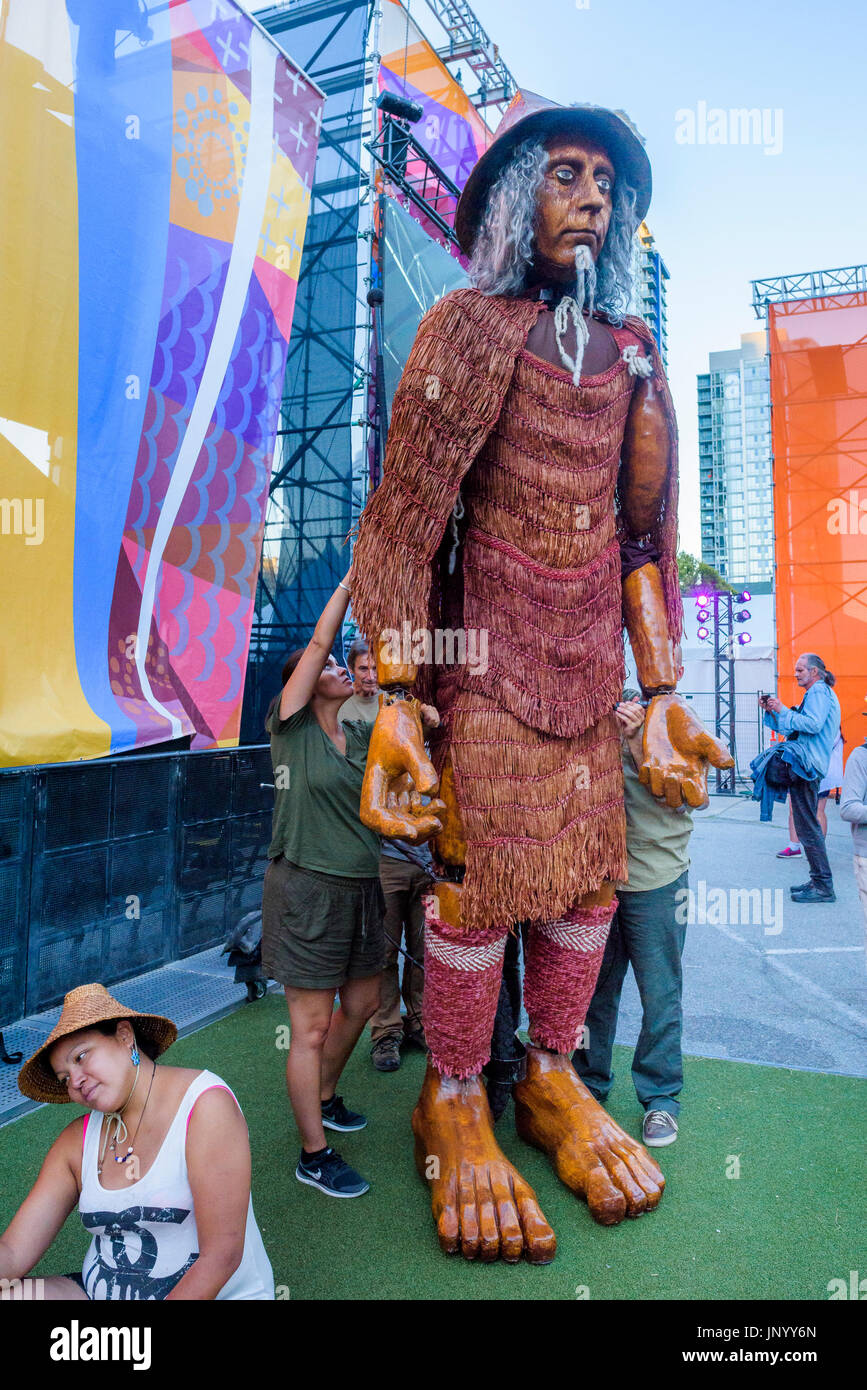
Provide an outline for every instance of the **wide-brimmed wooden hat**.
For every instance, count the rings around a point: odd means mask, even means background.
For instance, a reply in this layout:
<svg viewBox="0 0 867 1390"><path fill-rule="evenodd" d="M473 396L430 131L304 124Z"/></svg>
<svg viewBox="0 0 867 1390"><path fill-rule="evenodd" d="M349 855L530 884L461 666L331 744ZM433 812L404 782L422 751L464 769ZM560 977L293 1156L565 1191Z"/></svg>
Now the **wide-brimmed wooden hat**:
<svg viewBox="0 0 867 1390"><path fill-rule="evenodd" d="M177 1038L177 1027L172 1021L160 1015L141 1013L122 1004L110 994L102 984L84 984L66 994L59 1020L43 1044L21 1068L17 1080L19 1090L28 1097L41 1102L62 1103L71 1101L65 1085L57 1079L48 1061L49 1050L62 1038L106 1021L127 1019L131 1021L137 1039L151 1056L160 1056Z"/></svg>
<svg viewBox="0 0 867 1390"><path fill-rule="evenodd" d="M636 212L639 222L645 217L651 200L652 174L643 139L625 112L588 104L561 105L522 88L518 91L504 114L491 144L472 169L459 199L455 217L455 229L461 248L467 256L471 255L490 189L519 143L531 137L546 138L556 134L585 136L598 141L611 154L618 178L624 179L636 191Z"/></svg>

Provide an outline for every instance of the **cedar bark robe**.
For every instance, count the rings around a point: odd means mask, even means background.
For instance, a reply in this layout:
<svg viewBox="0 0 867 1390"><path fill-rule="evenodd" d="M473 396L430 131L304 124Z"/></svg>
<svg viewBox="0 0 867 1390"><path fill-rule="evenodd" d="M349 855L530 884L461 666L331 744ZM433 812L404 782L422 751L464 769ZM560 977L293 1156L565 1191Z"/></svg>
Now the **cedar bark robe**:
<svg viewBox="0 0 867 1390"><path fill-rule="evenodd" d="M353 612L371 643L384 631L420 633L463 630L473 663L421 666L417 692L437 705L444 720L433 741L433 759L439 770L450 752L468 847L460 919L465 930L507 926L518 920L555 920L604 880L626 877L625 828L618 734L613 713L624 681L620 549L623 540L643 540L658 557L672 641L680 637L682 614L676 563L677 473L674 413L659 356L647 325L631 317L612 333L621 352L630 346L653 359L653 380L669 422L672 450L667 489L654 526L645 538L627 537L617 505L617 481L625 423L636 378L622 355L609 369L574 386L570 374L528 353L523 345L541 307L536 299L487 296L466 288L443 297L424 317L394 399L383 480L362 514L353 560ZM460 494L463 503L456 562L449 573L454 541L453 510Z"/></svg>

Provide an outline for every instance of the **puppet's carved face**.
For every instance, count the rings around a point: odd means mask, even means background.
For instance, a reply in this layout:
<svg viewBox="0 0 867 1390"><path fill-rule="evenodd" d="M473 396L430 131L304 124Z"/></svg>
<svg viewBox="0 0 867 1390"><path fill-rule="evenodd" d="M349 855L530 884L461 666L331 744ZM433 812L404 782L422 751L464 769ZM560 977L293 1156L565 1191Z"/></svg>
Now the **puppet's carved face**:
<svg viewBox="0 0 867 1390"><path fill-rule="evenodd" d="M535 278L570 281L575 278L575 250L578 245L587 245L595 262L603 246L611 219L615 171L612 159L600 145L574 137L558 136L545 143L550 161L537 196L534 261Z"/></svg>

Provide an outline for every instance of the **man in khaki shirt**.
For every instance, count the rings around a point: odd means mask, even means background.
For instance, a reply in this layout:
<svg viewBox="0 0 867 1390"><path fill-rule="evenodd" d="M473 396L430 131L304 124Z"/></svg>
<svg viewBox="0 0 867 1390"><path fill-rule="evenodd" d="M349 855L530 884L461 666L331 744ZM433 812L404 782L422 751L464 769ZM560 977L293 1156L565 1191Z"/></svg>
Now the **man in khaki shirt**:
<svg viewBox="0 0 867 1390"><path fill-rule="evenodd" d="M380 880L385 900L385 959L379 1008L371 1020L371 1061L379 1072L395 1072L401 1065L401 1048L406 1044L426 1048L422 1023L424 931L423 897L430 887L435 874L431 851L427 844L414 845L399 839L383 839L380 862ZM364 638L358 637L352 643L347 654L347 666L353 678L353 694L341 707L337 716L340 721L359 719L375 722L379 708L376 660ZM406 948L401 981L399 953L405 938ZM401 1016L401 997L406 1007L405 1017Z"/></svg>
<svg viewBox="0 0 867 1390"><path fill-rule="evenodd" d="M338 715L339 722L343 722L362 719L373 725L379 710L379 688L377 682L376 661L365 640L359 637L352 642L347 652L346 665L353 682L353 692L340 708Z"/></svg>
<svg viewBox="0 0 867 1390"><path fill-rule="evenodd" d="M614 1079L611 1063L621 992L627 969L632 965L642 1002L642 1026L633 1059L632 1074L637 1096L645 1111L642 1135L644 1143L655 1148L675 1142L683 1078L681 1045L682 1023L682 955L686 931L686 896L692 814L684 807L674 810L639 783L637 769L642 760L642 734L645 711L634 692L624 691L624 700L615 711L620 725L625 800L628 882L617 885L619 907L612 923L594 995L585 1020L585 1047L572 1054L575 1068L595 1098L604 1105ZM678 649L678 681L683 673Z"/></svg>

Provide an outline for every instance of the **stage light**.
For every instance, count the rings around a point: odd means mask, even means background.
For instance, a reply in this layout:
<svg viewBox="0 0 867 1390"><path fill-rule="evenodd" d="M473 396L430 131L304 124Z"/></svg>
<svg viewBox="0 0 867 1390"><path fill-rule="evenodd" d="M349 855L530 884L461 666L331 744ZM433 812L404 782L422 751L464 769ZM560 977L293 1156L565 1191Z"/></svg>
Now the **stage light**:
<svg viewBox="0 0 867 1390"><path fill-rule="evenodd" d="M751 635L747 632L738 635L738 643L741 645L745 645L751 643Z"/></svg>
<svg viewBox="0 0 867 1390"><path fill-rule="evenodd" d="M376 104L379 109L385 113L411 123L419 122L424 114L423 107L419 104L391 92L385 91L379 96Z"/></svg>
<svg viewBox="0 0 867 1390"><path fill-rule="evenodd" d="M744 590L734 598L736 603L741 603L750 601L752 596L750 591Z"/></svg>
<svg viewBox="0 0 867 1390"><path fill-rule="evenodd" d="M707 606L710 600L708 596L702 593L695 595L696 606L703 607Z"/></svg>
<svg viewBox="0 0 867 1390"><path fill-rule="evenodd" d="M750 619L751 615L749 609L745 609L734 615L734 620L737 622L744 622Z"/></svg>
<svg viewBox="0 0 867 1390"><path fill-rule="evenodd" d="M696 615L698 623L705 623L709 620L710 616L709 610L705 609L700 609Z"/></svg>
<svg viewBox="0 0 867 1390"><path fill-rule="evenodd" d="M700 641L703 641L707 639L709 635L709 629L705 626L700 626L697 631L697 636Z"/></svg>

